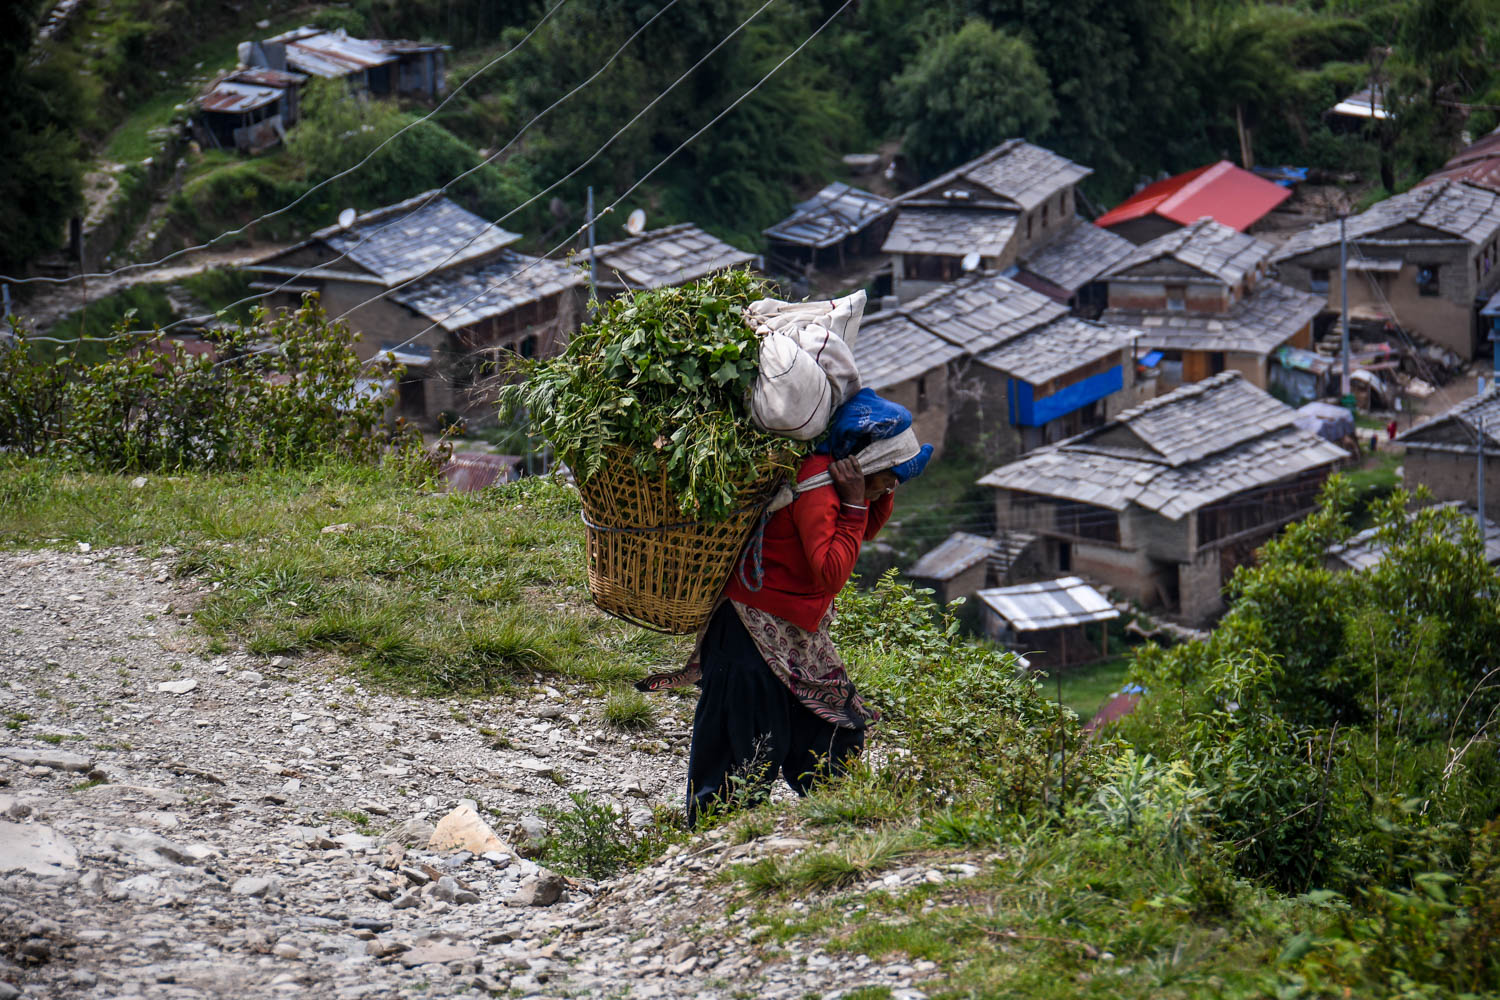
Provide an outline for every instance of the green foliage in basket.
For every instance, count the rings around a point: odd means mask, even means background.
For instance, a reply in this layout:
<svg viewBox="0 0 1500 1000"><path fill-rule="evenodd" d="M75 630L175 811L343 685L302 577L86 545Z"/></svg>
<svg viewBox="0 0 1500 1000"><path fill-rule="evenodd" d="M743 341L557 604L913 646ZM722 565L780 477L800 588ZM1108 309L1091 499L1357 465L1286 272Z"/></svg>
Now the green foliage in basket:
<svg viewBox="0 0 1500 1000"><path fill-rule="evenodd" d="M739 506L741 490L748 484L794 468L806 446L758 430L751 421L746 400L757 372L759 341L741 315L748 304L765 296L765 284L745 271L726 271L686 286L644 292L610 301L575 335L564 355L519 363L519 379L500 392L503 413L528 412L534 429L544 435L583 484L624 451L636 469L650 475L664 468L683 514L694 519L723 520Z"/></svg>

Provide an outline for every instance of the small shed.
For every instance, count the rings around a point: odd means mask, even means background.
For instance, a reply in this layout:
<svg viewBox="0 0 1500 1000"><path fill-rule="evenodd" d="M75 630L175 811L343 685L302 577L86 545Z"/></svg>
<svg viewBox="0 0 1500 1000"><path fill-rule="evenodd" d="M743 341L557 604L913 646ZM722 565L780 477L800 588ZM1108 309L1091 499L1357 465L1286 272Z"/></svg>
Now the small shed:
<svg viewBox="0 0 1500 1000"><path fill-rule="evenodd" d="M1101 593L1077 576L982 590L977 595L983 605L982 621L985 632L992 638L1028 655L1033 665L1065 667L1092 662L1108 656L1108 622L1119 617L1120 613ZM1089 639L1088 625L1099 623L1097 645Z"/></svg>
<svg viewBox="0 0 1500 1000"><path fill-rule="evenodd" d="M895 209L894 203L878 195L837 182L827 185L814 197L797 205L789 216L764 231L772 258L817 268L835 259L841 269L847 256L865 256L878 254L892 223Z"/></svg>
<svg viewBox="0 0 1500 1000"><path fill-rule="evenodd" d="M945 605L958 597L966 597L980 590L986 581L989 560L1000 552L1000 544L996 539L965 532L955 532L940 544L920 557L906 572L907 576L918 583L932 588L937 599Z"/></svg>

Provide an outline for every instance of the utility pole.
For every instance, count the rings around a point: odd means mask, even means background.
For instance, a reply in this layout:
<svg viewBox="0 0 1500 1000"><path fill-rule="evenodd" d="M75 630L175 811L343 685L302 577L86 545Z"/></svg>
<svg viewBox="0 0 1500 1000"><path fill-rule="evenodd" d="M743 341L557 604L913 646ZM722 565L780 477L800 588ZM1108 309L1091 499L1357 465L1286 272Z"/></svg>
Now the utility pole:
<svg viewBox="0 0 1500 1000"><path fill-rule="evenodd" d="M587 190L586 216L589 253L589 279L590 301L595 300L597 296L596 287L595 225L594 206L594 193L591 185Z"/></svg>
<svg viewBox="0 0 1500 1000"><path fill-rule="evenodd" d="M1484 416L1478 416L1477 421L1477 521L1481 537L1482 548L1487 542L1486 533L1485 493L1484 426Z"/></svg>
<svg viewBox="0 0 1500 1000"><path fill-rule="evenodd" d="M1341 334L1342 368L1341 402L1346 402L1351 393L1350 350L1350 328L1347 283L1347 263L1346 218L1342 215L1339 220L1340 226L1340 274L1341 296Z"/></svg>

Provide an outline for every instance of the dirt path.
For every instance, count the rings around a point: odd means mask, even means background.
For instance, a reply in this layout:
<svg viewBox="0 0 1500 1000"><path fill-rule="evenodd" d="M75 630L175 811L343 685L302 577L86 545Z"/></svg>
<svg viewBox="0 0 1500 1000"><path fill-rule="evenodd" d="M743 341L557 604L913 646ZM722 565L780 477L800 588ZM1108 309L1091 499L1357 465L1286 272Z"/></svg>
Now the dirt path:
<svg viewBox="0 0 1500 1000"><path fill-rule="evenodd" d="M685 762L687 702L671 703L654 732L621 735L602 724L599 699L537 683L519 697L462 702L401 697L368 689L326 663L289 661L215 649L184 619L194 595L169 581L167 566L129 553L0 553L0 718L8 724L0 738L0 998L81 998L442 997L507 992L511 996L835 997L858 986L882 985L906 1000L924 996L915 984L932 966L874 962L864 956L759 952L747 908L727 915L728 887L715 878L726 864L807 847L804 841L774 835L731 847L724 829L672 849L659 864L609 883L560 882L512 848L544 805L565 805L570 791L588 791L640 824L648 806L675 802ZM465 800L474 803L507 843L486 855L426 849L430 826ZM886 888L963 876L915 868L882 877ZM542 906L548 890L561 886L561 900Z"/></svg>
<svg viewBox="0 0 1500 1000"><path fill-rule="evenodd" d="M208 251L185 255L164 266L131 270L107 278L91 279L87 281L87 301L92 302L133 285L171 282L218 267L230 266L283 249L286 244L258 244L254 246L221 251ZM76 280L65 284L43 284L38 286L39 291L27 301L14 303L13 310L35 334L43 334L57 321L79 310L85 303L83 283Z"/></svg>

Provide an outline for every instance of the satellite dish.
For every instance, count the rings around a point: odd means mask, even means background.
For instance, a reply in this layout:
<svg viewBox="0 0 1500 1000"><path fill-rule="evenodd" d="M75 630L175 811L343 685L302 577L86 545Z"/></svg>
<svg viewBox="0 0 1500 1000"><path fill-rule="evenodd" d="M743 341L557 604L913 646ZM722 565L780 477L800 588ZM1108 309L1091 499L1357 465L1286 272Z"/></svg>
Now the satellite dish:
<svg viewBox="0 0 1500 1000"><path fill-rule="evenodd" d="M980 263L980 256L978 252L971 252L962 257L961 266L964 272L971 272L977 269Z"/></svg>
<svg viewBox="0 0 1500 1000"><path fill-rule="evenodd" d="M356 211L352 208L346 208L340 212L338 219L338 223L341 228L347 229L354 223L357 217Z"/></svg>
<svg viewBox="0 0 1500 1000"><path fill-rule="evenodd" d="M641 209L637 208L630 213L625 223L626 230L632 235L638 235L644 230L646 219L645 212Z"/></svg>

